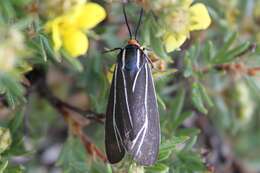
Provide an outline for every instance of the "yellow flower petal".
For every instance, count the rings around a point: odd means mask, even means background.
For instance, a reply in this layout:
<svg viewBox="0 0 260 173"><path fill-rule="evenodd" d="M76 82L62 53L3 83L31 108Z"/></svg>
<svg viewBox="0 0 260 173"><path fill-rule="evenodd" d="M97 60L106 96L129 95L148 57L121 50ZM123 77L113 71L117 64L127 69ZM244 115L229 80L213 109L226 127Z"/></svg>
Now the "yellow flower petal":
<svg viewBox="0 0 260 173"><path fill-rule="evenodd" d="M69 29L63 33L63 45L67 52L73 57L77 57L81 55L85 54L88 48L88 40L86 36L82 31L75 29Z"/></svg>
<svg viewBox="0 0 260 173"><path fill-rule="evenodd" d="M185 41L187 37L185 34L177 35L171 33L167 33L169 34L166 34L164 41L165 47L167 52L171 52L175 50L181 46Z"/></svg>
<svg viewBox="0 0 260 173"><path fill-rule="evenodd" d="M195 30L200 30L207 29L209 26L211 22L211 19L208 13L208 11L205 5L201 3L194 4L196 5L191 6L189 10L191 14L191 20L190 31Z"/></svg>
<svg viewBox="0 0 260 173"><path fill-rule="evenodd" d="M52 36L52 40L54 45L54 50L57 51L61 48L62 44L61 36L60 23L62 19L61 17L58 17L46 23L44 27L45 32L53 34L50 36Z"/></svg>
<svg viewBox="0 0 260 173"><path fill-rule="evenodd" d="M79 14L77 17L77 26L81 28L82 29L90 29L94 27L99 23L105 19L106 15L105 9L101 6L96 3L88 3L82 6L78 6L75 10L79 12Z"/></svg>
<svg viewBox="0 0 260 173"><path fill-rule="evenodd" d="M62 44L61 35L59 25L59 21L54 21L52 24L51 28L52 32L52 38L54 46L54 50L57 51L61 48Z"/></svg>

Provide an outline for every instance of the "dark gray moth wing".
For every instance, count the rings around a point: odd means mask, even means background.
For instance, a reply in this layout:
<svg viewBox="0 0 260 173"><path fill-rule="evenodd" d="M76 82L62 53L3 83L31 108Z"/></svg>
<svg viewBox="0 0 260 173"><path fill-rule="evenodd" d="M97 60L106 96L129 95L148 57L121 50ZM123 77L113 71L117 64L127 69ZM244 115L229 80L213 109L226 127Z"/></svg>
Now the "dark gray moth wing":
<svg viewBox="0 0 260 173"><path fill-rule="evenodd" d="M144 165L151 165L155 163L157 159L159 147L160 139L160 133L159 116L156 95L152 76L150 68L146 59L143 54L141 54L140 63L141 65L138 71L131 71L123 70L122 73L125 79L125 83L127 95L128 105L130 113L123 113L123 116L130 116L130 118L124 117L125 118L132 121L132 129L130 126L128 130L130 132L129 135L125 135L125 140L124 144L127 150L139 164Z"/></svg>
<svg viewBox="0 0 260 173"><path fill-rule="evenodd" d="M146 79L147 94L146 99L147 100L146 107L147 112L148 120L147 130L143 140L143 144L141 144L142 140L142 138L138 145L137 143L136 146L140 147L140 149L138 148L133 149L134 157L134 159L139 161L140 164L145 165L151 165L155 163L156 162L159 150L160 138L160 129L159 114L158 110L157 101L154 85L154 84L150 68L147 63L145 67L146 69L146 75L148 79ZM142 154L138 153L138 149L140 150ZM137 136L139 132L137 132L136 134L136 138Z"/></svg>
<svg viewBox="0 0 260 173"><path fill-rule="evenodd" d="M118 68L116 64L112 81L110 92L107 109L106 115L105 128L105 145L107 157L109 162L112 163L116 163L122 160L123 156L124 158L125 150L123 144L123 143L124 138L122 134L124 127L123 129L122 110L120 104L120 103L117 92L119 86L121 85L118 79Z"/></svg>

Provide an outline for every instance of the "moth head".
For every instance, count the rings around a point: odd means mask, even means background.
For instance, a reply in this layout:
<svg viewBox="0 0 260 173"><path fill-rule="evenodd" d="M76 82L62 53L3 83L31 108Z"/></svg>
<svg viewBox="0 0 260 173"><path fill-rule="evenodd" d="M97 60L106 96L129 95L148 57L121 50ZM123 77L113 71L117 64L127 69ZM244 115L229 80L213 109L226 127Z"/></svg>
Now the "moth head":
<svg viewBox="0 0 260 173"><path fill-rule="evenodd" d="M131 39L129 40L128 41L129 46L130 45L134 45L140 47L141 47L139 43L136 39Z"/></svg>

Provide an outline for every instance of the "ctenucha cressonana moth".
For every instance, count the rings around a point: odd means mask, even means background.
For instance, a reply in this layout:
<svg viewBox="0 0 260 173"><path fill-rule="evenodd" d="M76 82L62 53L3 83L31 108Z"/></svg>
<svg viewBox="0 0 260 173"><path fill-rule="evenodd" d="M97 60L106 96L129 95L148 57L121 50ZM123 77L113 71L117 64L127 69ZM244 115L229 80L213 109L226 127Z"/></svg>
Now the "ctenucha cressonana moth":
<svg viewBox="0 0 260 173"><path fill-rule="evenodd" d="M138 30L142 19L143 9L141 10L138 24L135 31L135 36L133 40L127 19L124 4L123 9L126 24L129 32L130 38L127 45L123 48L116 48L110 51L120 50L115 67L112 81L106 114L105 131L105 144L107 157L110 163L116 163L122 160L126 151L130 154L136 162L142 165L151 165L156 162L158 154L160 141L160 128L159 115L155 90L151 69L151 62L144 48L142 48L136 39Z"/></svg>

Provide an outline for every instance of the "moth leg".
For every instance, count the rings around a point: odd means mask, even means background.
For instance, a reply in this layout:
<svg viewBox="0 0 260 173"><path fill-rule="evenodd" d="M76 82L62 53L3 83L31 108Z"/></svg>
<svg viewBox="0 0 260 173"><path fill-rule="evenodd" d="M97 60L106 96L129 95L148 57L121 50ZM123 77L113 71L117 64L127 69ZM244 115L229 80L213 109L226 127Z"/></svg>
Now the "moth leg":
<svg viewBox="0 0 260 173"><path fill-rule="evenodd" d="M109 49L102 52L103 53L107 53L115 51L120 50L122 51L123 49L118 47L118 48Z"/></svg>
<svg viewBox="0 0 260 173"><path fill-rule="evenodd" d="M144 48L143 49L139 48L138 48L144 55L147 60L150 64L153 70L154 68L154 66L152 61L147 55L145 51L147 50Z"/></svg>

